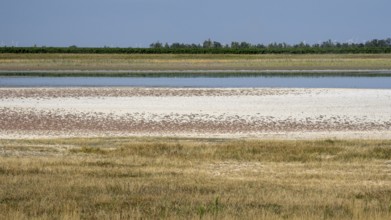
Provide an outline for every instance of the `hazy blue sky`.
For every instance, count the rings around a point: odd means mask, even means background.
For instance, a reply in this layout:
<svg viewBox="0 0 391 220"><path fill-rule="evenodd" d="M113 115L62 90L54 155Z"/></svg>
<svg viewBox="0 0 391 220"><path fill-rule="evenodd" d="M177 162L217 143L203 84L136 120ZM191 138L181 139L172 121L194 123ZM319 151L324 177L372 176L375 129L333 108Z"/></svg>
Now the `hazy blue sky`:
<svg viewBox="0 0 391 220"><path fill-rule="evenodd" d="M303 41L314 43L330 39L342 42L352 41L359 42L376 38L386 38L391 37L391 30L390 26L391 18L391 0L0 0L0 45L5 45L31 46L35 44L39 46L68 46L72 45L83 46L117 46L126 47L147 46L154 41L169 42L199 43L208 38L225 43L233 41L245 41L253 43L261 43L280 42L297 43Z"/></svg>

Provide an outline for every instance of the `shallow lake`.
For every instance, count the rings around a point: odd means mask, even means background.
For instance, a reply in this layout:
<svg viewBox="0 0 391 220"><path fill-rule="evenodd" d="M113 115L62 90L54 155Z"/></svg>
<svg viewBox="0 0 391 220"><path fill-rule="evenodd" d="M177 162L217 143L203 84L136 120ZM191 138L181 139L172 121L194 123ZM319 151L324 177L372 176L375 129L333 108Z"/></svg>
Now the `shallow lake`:
<svg viewBox="0 0 391 220"><path fill-rule="evenodd" d="M280 88L366 88L391 89L391 77L361 77L339 76L306 77L296 76L292 77L280 76L275 77L265 76L257 76L255 77L0 77L0 87L179 87L212 88L265 88L269 87Z"/></svg>

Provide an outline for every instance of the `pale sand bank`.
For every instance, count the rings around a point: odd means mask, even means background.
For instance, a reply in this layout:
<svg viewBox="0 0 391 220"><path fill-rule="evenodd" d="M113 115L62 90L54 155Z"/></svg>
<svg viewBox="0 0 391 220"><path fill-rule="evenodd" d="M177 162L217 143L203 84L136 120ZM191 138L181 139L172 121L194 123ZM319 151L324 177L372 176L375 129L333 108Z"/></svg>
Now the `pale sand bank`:
<svg viewBox="0 0 391 220"><path fill-rule="evenodd" d="M1 88L0 93L0 138L29 138L89 136L166 136L187 137L262 138L273 139L277 138L294 139L321 138L366 138L391 139L391 90L359 89L192 89L138 88Z"/></svg>

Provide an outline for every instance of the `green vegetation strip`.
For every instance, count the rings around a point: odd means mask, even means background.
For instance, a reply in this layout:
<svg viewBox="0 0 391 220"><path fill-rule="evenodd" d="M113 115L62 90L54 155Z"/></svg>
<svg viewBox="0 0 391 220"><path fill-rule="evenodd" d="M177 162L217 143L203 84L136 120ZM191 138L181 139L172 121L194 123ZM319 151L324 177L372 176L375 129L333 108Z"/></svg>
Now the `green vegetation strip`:
<svg viewBox="0 0 391 220"><path fill-rule="evenodd" d="M4 74L12 74L16 75L29 74L41 75L48 74L54 75L60 73L78 75L90 74L99 75L118 75L122 76L150 74L153 73L163 74L182 73L186 74L191 73L208 73L231 74L235 73L246 74L274 74L278 73L285 74L294 74L299 75L313 73L319 74L324 73L333 74L337 71L348 73L362 73L366 72L371 74L378 73L391 73L391 54L325 54L319 55L315 54L307 55L248 55L218 54L24 54L0 53L0 71Z"/></svg>

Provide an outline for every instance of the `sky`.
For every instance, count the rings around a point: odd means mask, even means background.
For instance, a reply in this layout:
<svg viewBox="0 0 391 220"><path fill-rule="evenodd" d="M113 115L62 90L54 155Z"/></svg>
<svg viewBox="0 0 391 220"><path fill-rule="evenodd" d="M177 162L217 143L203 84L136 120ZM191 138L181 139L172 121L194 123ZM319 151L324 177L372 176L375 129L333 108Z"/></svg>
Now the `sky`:
<svg viewBox="0 0 391 220"><path fill-rule="evenodd" d="M150 43L158 41L162 42L201 43L206 39L210 39L224 43L229 43L233 41L268 44L274 42L298 43L303 42L314 44L328 40L343 42L362 42L373 39L383 39L391 37L391 30L390 26L391 18L391 0L385 0L0 0L0 46L58 46L65 47L73 45L84 47L148 47Z"/></svg>

